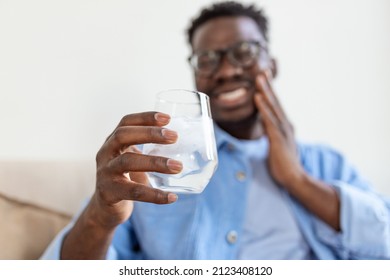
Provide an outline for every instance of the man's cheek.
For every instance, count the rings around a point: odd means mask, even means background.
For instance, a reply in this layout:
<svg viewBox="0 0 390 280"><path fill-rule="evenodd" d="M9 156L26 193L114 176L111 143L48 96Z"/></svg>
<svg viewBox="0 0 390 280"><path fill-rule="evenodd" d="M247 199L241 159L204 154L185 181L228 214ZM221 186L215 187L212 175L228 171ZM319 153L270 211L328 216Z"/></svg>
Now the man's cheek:
<svg viewBox="0 0 390 280"><path fill-rule="evenodd" d="M196 76L195 77L195 83L197 90L202 91L203 88L201 79Z"/></svg>
<svg viewBox="0 0 390 280"><path fill-rule="evenodd" d="M210 88L209 83L208 81L203 78L196 78L195 81L197 90L206 94L208 94Z"/></svg>

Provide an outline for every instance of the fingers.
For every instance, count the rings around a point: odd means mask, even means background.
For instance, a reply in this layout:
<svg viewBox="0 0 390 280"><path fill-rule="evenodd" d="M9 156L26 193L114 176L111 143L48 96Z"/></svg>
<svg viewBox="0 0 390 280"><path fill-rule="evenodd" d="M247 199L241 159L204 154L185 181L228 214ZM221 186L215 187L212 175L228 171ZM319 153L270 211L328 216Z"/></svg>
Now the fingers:
<svg viewBox="0 0 390 280"><path fill-rule="evenodd" d="M107 153L117 155L118 151L122 151L124 147L128 147L132 145L142 144L147 143L170 144L175 143L178 137L176 132L165 128L149 126L121 126L116 129L107 140L103 146L103 150Z"/></svg>
<svg viewBox="0 0 390 280"><path fill-rule="evenodd" d="M97 189L99 196L110 205L114 205L123 200L133 200L149 202L160 204L172 203L177 200L177 195L149 187L147 178L144 172L149 171L170 174L175 174L180 172L183 167L181 162L162 157L144 155L139 151L135 145L147 143L168 144L176 143L178 137L177 133L166 128L162 127L169 123L170 119L169 115L157 112L146 112L144 113L133 114L123 117L117 127L107 139L98 153L96 157L97 165Z"/></svg>
<svg viewBox="0 0 390 280"><path fill-rule="evenodd" d="M177 133L173 131L160 127L169 123L170 119L170 116L166 114L158 112L144 112L142 113L131 114L122 118L116 129L109 136L97 154L96 158L98 162L102 161L105 162L120 154L131 146L134 145L148 143L171 144L177 141Z"/></svg>
<svg viewBox="0 0 390 280"><path fill-rule="evenodd" d="M269 138L271 139L275 136L279 135L281 131L279 122L276 118L274 114L272 113L263 96L259 94L254 95L254 100L257 107L261 113L261 119L266 131Z"/></svg>
<svg viewBox="0 0 390 280"><path fill-rule="evenodd" d="M121 199L136 201L140 201L158 204L167 204L175 202L177 199L177 195L172 193L166 192L156 189L141 184L133 183L129 186L125 186L120 189L118 194Z"/></svg>
<svg viewBox="0 0 390 280"><path fill-rule="evenodd" d="M166 114L159 112L143 112L141 113L130 114L125 116L124 116L120 122L117 127L126 126L163 126L169 123L170 120L170 116Z"/></svg>
<svg viewBox="0 0 390 280"><path fill-rule="evenodd" d="M170 174L174 174L178 173L182 170L183 166L181 162L163 157L146 155L134 153L123 153L110 161L108 165L109 168L113 173L120 174L131 172L156 172Z"/></svg>
<svg viewBox="0 0 390 280"><path fill-rule="evenodd" d="M150 185L149 182L148 178L145 172L129 172L130 177L132 181L145 185Z"/></svg>
<svg viewBox="0 0 390 280"><path fill-rule="evenodd" d="M255 96L255 104L261 114L262 118L261 118L266 128L267 133L270 137L279 133L284 136L292 139L294 136L293 128L279 102L272 88L270 80L270 74L266 74L269 72L263 72L256 77L256 86L259 91Z"/></svg>
<svg viewBox="0 0 390 280"><path fill-rule="evenodd" d="M267 72L263 72L256 77L256 86L258 90L263 96L266 102L275 116L276 116L279 121L281 122L285 121L286 117L286 116L282 107L279 101L274 92L270 81L271 81L272 74L270 74L270 71L265 71Z"/></svg>
<svg viewBox="0 0 390 280"><path fill-rule="evenodd" d="M152 111L154 112L146 112L131 114L124 116L119 123L116 128L116 129L123 126L158 126L160 127L168 124L170 120L170 116L166 114L160 112L156 112ZM115 131L114 129L114 132L109 135L106 140L107 141Z"/></svg>
<svg viewBox="0 0 390 280"><path fill-rule="evenodd" d="M106 192L101 194L105 201L107 201L112 204L114 204L123 200L138 201L154 203L159 204L166 204L175 202L177 199L177 195L173 193L165 192L158 189L152 188L146 185L135 182L128 182L119 180L114 184L112 184L110 192Z"/></svg>

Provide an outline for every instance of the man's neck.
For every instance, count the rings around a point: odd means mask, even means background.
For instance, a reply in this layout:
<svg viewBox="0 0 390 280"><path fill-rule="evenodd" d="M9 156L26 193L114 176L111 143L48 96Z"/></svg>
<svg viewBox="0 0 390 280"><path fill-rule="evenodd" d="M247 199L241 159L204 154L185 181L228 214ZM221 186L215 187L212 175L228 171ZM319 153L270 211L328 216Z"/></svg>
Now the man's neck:
<svg viewBox="0 0 390 280"><path fill-rule="evenodd" d="M260 121L257 116L238 122L232 123L233 122L225 123L218 123L218 126L232 136L238 139L249 140L258 139L264 135L264 132Z"/></svg>

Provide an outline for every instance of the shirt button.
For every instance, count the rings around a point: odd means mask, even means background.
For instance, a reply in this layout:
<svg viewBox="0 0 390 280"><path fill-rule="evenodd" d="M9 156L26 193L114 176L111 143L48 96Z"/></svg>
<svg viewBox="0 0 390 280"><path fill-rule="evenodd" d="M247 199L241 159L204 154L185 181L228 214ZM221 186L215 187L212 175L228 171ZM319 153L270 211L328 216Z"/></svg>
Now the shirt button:
<svg viewBox="0 0 390 280"><path fill-rule="evenodd" d="M236 179L240 181L244 181L246 179L246 175L245 172L241 171L240 171L236 173Z"/></svg>
<svg viewBox="0 0 390 280"><path fill-rule="evenodd" d="M238 234L236 231L232 230L233 231L229 231L226 237L228 243L233 244L237 242Z"/></svg>

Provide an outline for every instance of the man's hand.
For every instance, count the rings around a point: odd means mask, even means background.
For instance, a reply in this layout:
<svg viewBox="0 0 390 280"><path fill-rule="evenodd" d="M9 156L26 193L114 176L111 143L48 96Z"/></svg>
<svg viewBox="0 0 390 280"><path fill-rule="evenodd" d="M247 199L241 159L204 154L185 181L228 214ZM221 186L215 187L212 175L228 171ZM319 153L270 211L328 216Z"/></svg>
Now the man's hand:
<svg viewBox="0 0 390 280"><path fill-rule="evenodd" d="M110 227L114 227L128 219L132 212L134 200L154 203L159 204L165 204L174 202L178 198L175 194L166 192L152 188L148 185L148 181L144 172L149 171L171 174L180 172L182 168L182 163L174 160L162 157L144 155L133 145L148 143L171 144L177 141L177 133L161 127L169 123L170 117L166 114L154 112L146 112L125 116L114 131L108 138L97 154L96 160L97 162L96 191L94 195L92 203L96 206L97 213L97 219L101 226Z"/></svg>
<svg viewBox="0 0 390 280"><path fill-rule="evenodd" d="M271 75L264 73L260 73L256 79L256 85L258 92L254 97L255 103L260 113L262 122L269 141L269 149L268 164L271 175L276 182L283 187L306 207L310 211L336 230L340 232L340 201L337 192L331 187L323 182L316 179L307 174L300 163L292 125L290 124L272 88L270 80Z"/></svg>
<svg viewBox="0 0 390 280"><path fill-rule="evenodd" d="M150 171L172 174L179 173L182 169L182 163L162 157L142 155L135 145L149 143L171 144L176 142L178 136L175 132L162 127L171 121L168 115L156 112L144 112L146 113L133 114L125 116L114 131L108 138L97 154L96 159L97 163L96 190L89 204L77 220L73 227L64 239L61 254L61 259L104 259L113 238L116 227L127 220L131 215L133 208L133 200L162 204L172 203L178 198L175 194L161 191L150 187L145 172Z"/></svg>
<svg viewBox="0 0 390 280"><path fill-rule="evenodd" d="M295 141L293 128L278 100L271 86L271 75L267 73L263 72L256 77L256 87L258 92L254 98L256 106L260 113L260 116L264 129L269 141L269 152L268 163L270 172L274 180L281 185L287 188L295 182L299 181L304 173L304 171L300 164L296 145Z"/></svg>

